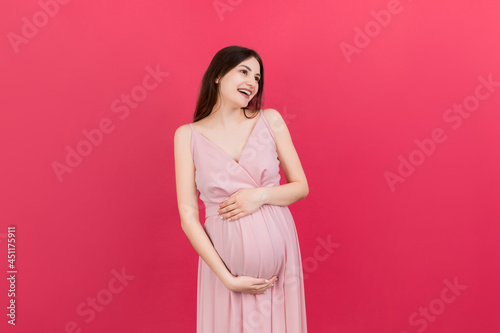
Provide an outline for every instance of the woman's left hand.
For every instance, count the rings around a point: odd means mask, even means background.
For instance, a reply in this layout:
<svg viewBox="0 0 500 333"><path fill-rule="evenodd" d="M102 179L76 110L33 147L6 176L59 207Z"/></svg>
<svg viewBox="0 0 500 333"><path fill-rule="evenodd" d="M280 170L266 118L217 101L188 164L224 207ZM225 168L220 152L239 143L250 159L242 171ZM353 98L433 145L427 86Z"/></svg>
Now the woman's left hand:
<svg viewBox="0 0 500 333"><path fill-rule="evenodd" d="M219 205L220 209L219 208L218 213L222 218L224 220L233 221L250 214L254 212L261 206L264 204L263 197L262 188L249 188L247 189L241 189L232 194L232 195Z"/></svg>

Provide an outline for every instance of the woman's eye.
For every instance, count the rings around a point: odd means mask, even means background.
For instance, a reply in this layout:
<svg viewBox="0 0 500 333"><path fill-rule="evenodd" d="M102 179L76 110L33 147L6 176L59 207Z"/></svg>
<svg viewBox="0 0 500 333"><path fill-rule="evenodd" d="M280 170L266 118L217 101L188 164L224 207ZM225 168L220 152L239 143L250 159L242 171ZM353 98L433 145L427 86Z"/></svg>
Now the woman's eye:
<svg viewBox="0 0 500 333"><path fill-rule="evenodd" d="M247 74L247 70L240 70L240 72L244 73L246 75ZM255 77L256 81L259 82L260 80L260 78L259 77Z"/></svg>

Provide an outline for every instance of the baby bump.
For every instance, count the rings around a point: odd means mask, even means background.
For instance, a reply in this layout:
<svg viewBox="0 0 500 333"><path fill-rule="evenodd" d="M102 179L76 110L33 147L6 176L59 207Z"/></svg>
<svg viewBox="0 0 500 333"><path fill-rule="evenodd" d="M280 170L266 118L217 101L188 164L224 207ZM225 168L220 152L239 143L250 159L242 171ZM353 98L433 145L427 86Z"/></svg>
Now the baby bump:
<svg viewBox="0 0 500 333"><path fill-rule="evenodd" d="M216 250L232 274L236 276L245 275L257 277L268 278L278 274L282 270L285 259L287 242L286 235L279 226L284 221L268 220L264 219L262 214L257 214L253 213L235 221L223 221L217 216L212 217L207 220L204 227Z"/></svg>

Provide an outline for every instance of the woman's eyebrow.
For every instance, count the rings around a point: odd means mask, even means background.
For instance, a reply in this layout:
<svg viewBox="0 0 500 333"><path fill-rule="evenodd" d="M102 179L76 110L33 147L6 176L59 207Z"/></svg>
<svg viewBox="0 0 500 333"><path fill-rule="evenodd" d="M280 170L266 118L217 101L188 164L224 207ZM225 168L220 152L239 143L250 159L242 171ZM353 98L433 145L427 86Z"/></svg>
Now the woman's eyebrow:
<svg viewBox="0 0 500 333"><path fill-rule="evenodd" d="M253 70L249 67L245 65L239 65L244 67L251 71ZM258 73L254 74L260 77L260 74Z"/></svg>

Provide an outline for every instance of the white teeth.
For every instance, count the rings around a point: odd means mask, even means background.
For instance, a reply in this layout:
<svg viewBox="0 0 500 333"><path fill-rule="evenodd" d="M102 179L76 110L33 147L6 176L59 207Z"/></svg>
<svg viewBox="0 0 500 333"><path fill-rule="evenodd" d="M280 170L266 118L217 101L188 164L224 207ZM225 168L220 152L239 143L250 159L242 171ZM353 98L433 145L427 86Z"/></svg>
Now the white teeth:
<svg viewBox="0 0 500 333"><path fill-rule="evenodd" d="M246 90L240 89L238 89L238 91L244 93L249 96L250 94L250 92Z"/></svg>

